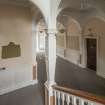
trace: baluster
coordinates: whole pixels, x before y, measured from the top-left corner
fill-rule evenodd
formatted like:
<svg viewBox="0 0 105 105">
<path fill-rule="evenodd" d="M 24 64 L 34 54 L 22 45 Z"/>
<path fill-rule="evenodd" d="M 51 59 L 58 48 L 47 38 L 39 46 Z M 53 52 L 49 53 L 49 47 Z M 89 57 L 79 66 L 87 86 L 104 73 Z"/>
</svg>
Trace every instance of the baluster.
<svg viewBox="0 0 105 105">
<path fill-rule="evenodd" d="M 54 91 L 55 102 L 55 105 L 57 105 L 57 95 L 55 90 Z"/>
<path fill-rule="evenodd" d="M 63 92 L 61 98 L 62 96 L 62 105 L 64 105 L 64 94 Z"/>
<path fill-rule="evenodd" d="M 60 103 L 60 92 L 58 92 L 58 105 L 62 105 Z"/>
<path fill-rule="evenodd" d="M 79 104 L 84 105 L 84 101 L 81 97 L 80 102 L 81 103 Z"/>
<path fill-rule="evenodd" d="M 70 97 L 71 96 L 67 95 L 67 105 L 70 105 Z"/>
<path fill-rule="evenodd" d="M 57 102 L 59 102 L 58 97 L 58 92 L 56 90 L 56 105 L 60 104 Z"/>
<path fill-rule="evenodd" d="M 57 90 L 53 90 L 53 92 L 55 99 L 55 105 L 101 105 L 103 104 L 96 103 L 93 101 L 91 101 L 87 99 L 77 96 L 71 95 L 73 94 L 70 95 L 67 93 L 62 92 Z"/>
<path fill-rule="evenodd" d="M 73 105 L 76 105 L 76 98 L 77 97 L 73 96 Z"/>
</svg>

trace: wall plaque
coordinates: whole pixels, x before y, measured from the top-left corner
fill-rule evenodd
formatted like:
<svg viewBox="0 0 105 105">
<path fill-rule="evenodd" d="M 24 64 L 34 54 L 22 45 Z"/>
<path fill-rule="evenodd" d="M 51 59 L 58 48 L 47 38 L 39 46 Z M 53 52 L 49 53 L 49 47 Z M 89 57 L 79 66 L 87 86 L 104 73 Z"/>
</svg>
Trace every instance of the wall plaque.
<svg viewBox="0 0 105 105">
<path fill-rule="evenodd" d="M 20 45 L 16 45 L 14 42 L 10 42 L 7 46 L 2 46 L 2 59 L 13 58 L 21 56 L 21 50 Z"/>
</svg>

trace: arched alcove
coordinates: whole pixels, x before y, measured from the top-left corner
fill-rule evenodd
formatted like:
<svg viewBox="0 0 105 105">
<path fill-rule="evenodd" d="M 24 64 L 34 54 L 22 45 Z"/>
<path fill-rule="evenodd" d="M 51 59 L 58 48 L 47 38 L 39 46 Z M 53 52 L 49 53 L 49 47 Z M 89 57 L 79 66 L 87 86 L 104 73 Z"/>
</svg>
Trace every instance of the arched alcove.
<svg viewBox="0 0 105 105">
<path fill-rule="evenodd" d="M 57 24 L 57 28 L 58 32 L 56 35 L 56 40 L 57 50 L 57 54 L 63 56 L 64 56 L 64 50 L 66 46 L 66 38 L 65 40 L 66 36 L 66 31 L 65 27 L 62 23 L 58 22 Z"/>
<path fill-rule="evenodd" d="M 89 53 L 87 50 L 89 46 L 87 46 L 88 42 L 87 44 L 87 40 L 91 40 L 92 42 L 90 44 L 94 42 L 94 40 L 96 40 L 95 43 L 96 47 L 94 52 L 96 52 L 94 55 L 97 57 L 93 60 L 95 60 L 96 64 L 96 73 L 101 76 L 104 77 L 105 77 L 105 69 L 104 71 L 105 65 L 104 67 L 105 59 L 105 46 L 104 48 L 105 42 L 104 44 L 105 40 L 105 34 L 104 36 L 105 32 L 105 28 L 104 30 L 105 25 L 105 21 L 102 19 L 98 17 L 90 17 L 90 19 L 89 17 L 85 23 L 83 31 L 84 48 L 84 57 L 86 65 L 86 67 L 89 65 L 88 62 L 90 58 L 88 53 Z M 94 61 L 90 60 L 93 62 L 94 62 Z M 90 50 L 91 52 L 91 49 Z"/>
<path fill-rule="evenodd" d="M 65 57 L 67 58 L 72 62 L 79 65 L 80 63 L 80 43 L 81 33 L 81 29 L 80 25 L 75 19 L 71 18 L 70 18 L 67 25 L 67 33 L 66 40 L 67 38 L 66 43 L 66 48 Z"/>
<path fill-rule="evenodd" d="M 61 47 L 64 48 L 65 46 L 65 40 L 64 42 L 65 38 L 64 38 L 66 34 L 64 25 L 60 23 L 57 23 L 57 28 L 58 32 L 56 36 L 57 38 L 57 47 Z"/>
</svg>

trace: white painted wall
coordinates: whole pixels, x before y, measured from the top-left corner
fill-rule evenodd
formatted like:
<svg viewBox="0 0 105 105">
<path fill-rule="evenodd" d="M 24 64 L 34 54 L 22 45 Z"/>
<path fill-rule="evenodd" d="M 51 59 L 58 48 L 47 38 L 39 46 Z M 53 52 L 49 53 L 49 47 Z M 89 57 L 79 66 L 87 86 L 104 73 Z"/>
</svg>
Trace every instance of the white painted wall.
<svg viewBox="0 0 105 105">
<path fill-rule="evenodd" d="M 66 50 L 62 47 L 57 46 L 57 55 L 61 57 L 64 57 L 65 51 Z"/>
<path fill-rule="evenodd" d="M 32 52 L 32 19 L 30 11 L 28 8 L 21 7 L 7 6 L 0 6 L 0 68 L 2 67 L 6 67 L 6 70 L 4 71 L 0 71 L 0 94 L 7 92 L 8 92 L 17 88 L 30 84 L 30 83 L 32 80 L 32 69 L 33 65 Z M 10 42 L 15 42 L 15 44 L 20 44 L 21 50 L 21 56 L 16 58 L 3 59 L 1 58 L 2 46 L 8 45 L 9 43 Z"/>
<path fill-rule="evenodd" d="M 80 61 L 78 60 L 80 60 L 79 55 L 80 57 L 80 51 L 70 49 L 66 49 L 65 56 L 66 54 L 65 58 L 66 56 L 66 59 L 75 64 L 79 65 Z"/>
</svg>

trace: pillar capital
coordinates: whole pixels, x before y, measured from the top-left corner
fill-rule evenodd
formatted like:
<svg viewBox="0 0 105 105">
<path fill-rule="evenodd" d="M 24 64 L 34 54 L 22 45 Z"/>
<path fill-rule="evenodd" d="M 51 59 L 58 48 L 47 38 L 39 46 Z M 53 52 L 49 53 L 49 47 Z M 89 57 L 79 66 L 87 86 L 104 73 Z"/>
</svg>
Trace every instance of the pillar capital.
<svg viewBox="0 0 105 105">
<path fill-rule="evenodd" d="M 48 29 L 47 32 L 49 34 L 56 34 L 57 33 L 57 29 Z"/>
</svg>

